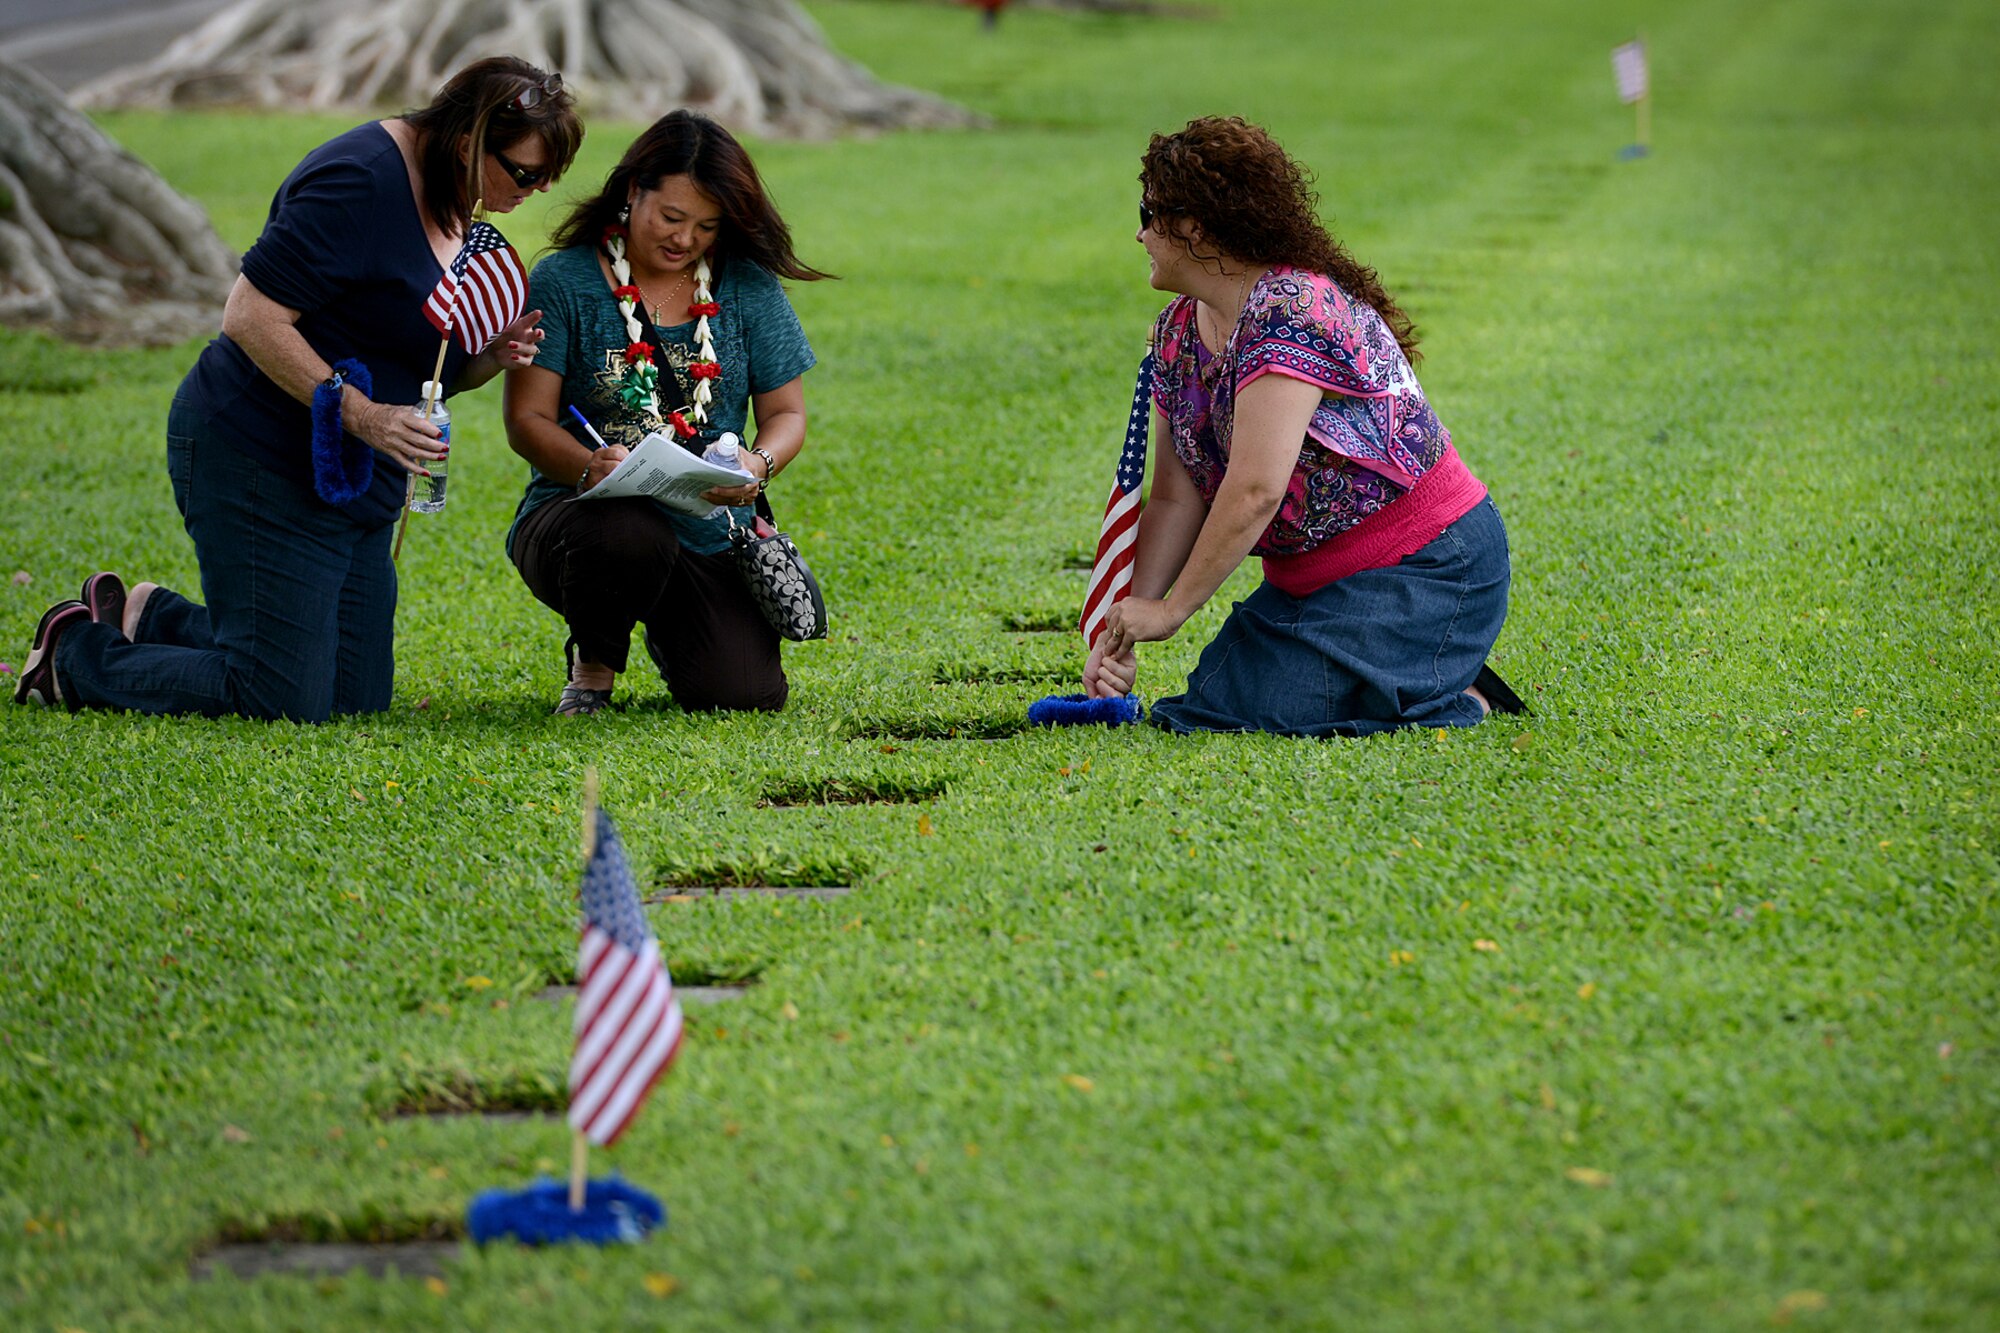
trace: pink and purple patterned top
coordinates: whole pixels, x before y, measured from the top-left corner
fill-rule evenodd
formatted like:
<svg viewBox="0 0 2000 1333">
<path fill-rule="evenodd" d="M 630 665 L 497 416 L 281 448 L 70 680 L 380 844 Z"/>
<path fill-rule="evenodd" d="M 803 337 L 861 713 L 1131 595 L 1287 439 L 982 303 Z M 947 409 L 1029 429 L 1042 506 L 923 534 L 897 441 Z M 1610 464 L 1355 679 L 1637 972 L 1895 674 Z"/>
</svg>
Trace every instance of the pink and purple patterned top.
<svg viewBox="0 0 2000 1333">
<path fill-rule="evenodd" d="M 1326 395 L 1311 419 L 1286 495 L 1252 553 L 1284 558 L 1313 550 L 1404 496 L 1423 476 L 1453 454 L 1448 434 L 1428 404 L 1406 358 L 1380 315 L 1322 275 L 1282 265 L 1273 267 L 1251 290 L 1222 353 L 1210 356 L 1195 329 L 1196 300 L 1180 295 L 1161 313 L 1153 330 L 1154 402 L 1169 424 L 1174 450 L 1204 499 L 1212 504 L 1228 463 L 1235 396 L 1265 373 L 1277 373 L 1318 385 Z"/>
</svg>

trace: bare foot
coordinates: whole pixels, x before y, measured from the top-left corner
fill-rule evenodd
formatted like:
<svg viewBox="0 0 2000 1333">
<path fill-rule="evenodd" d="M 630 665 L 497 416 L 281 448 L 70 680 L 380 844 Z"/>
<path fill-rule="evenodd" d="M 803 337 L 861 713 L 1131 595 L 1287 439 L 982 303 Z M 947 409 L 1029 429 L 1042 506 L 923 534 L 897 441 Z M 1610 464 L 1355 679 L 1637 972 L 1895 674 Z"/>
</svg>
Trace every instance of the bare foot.
<svg viewBox="0 0 2000 1333">
<path fill-rule="evenodd" d="M 156 583 L 143 581 L 134 585 L 127 593 L 120 629 L 128 641 L 137 642 L 136 630 L 143 612 L 151 596 L 159 588 Z"/>
<path fill-rule="evenodd" d="M 1482 692 L 1475 687 L 1468 687 L 1464 692 L 1473 698 L 1480 705 L 1482 717 L 1492 712 L 1492 705 Z"/>
<path fill-rule="evenodd" d="M 570 683 L 580 688 L 607 692 L 614 687 L 617 673 L 607 666 L 580 658 L 573 665 Z"/>
</svg>

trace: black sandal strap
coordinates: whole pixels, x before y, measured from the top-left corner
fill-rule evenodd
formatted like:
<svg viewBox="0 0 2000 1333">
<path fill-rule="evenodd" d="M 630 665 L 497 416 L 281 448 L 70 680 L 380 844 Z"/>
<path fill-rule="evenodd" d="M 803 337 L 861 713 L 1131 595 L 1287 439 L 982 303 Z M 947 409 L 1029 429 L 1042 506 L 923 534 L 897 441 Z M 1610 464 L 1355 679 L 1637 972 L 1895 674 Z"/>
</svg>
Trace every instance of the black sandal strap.
<svg viewBox="0 0 2000 1333">
<path fill-rule="evenodd" d="M 1488 665 L 1483 664 L 1472 686 L 1485 697 L 1493 712 L 1508 715 L 1532 716 L 1531 711 L 1514 690 Z"/>
</svg>

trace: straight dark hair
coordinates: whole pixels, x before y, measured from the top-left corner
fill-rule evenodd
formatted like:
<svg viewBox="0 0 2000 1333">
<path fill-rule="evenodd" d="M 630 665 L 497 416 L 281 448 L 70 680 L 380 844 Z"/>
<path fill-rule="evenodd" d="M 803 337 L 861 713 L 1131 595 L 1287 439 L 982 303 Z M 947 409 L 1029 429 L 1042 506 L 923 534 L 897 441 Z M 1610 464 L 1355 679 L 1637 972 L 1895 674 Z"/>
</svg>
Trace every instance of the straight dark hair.
<svg viewBox="0 0 2000 1333">
<path fill-rule="evenodd" d="M 836 276 L 805 265 L 795 254 L 790 231 L 771 200 L 748 153 L 729 131 L 702 114 L 682 109 L 660 118 L 632 143 L 598 194 L 575 203 L 554 230 L 551 242 L 556 249 L 600 245 L 606 229 L 620 224 L 620 215 L 634 191 L 651 192 L 669 177 L 685 175 L 718 205 L 722 216 L 713 250 L 718 261 L 747 257 L 781 278 L 808 282 Z"/>
<path fill-rule="evenodd" d="M 573 162 L 585 133 L 571 96 L 558 79 L 517 57 L 497 56 L 471 63 L 451 78 L 427 107 L 403 113 L 402 119 L 417 131 L 419 172 L 425 205 L 435 222 L 449 230 L 463 233 L 477 204 L 483 154 L 494 148 L 502 149 L 534 134 L 546 149 L 551 182 L 560 178 Z M 468 161 L 458 157 L 462 140 L 471 146 Z"/>
</svg>

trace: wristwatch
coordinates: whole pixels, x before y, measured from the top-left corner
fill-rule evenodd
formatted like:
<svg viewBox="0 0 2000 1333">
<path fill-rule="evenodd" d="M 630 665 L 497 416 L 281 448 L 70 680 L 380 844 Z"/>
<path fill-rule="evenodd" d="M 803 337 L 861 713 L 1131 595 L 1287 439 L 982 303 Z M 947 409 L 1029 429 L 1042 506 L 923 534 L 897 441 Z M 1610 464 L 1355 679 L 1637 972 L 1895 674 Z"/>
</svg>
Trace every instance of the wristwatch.
<svg viewBox="0 0 2000 1333">
<path fill-rule="evenodd" d="M 335 368 L 327 379 L 323 381 L 319 387 L 338 393 L 346 380 L 345 372 Z"/>
</svg>

